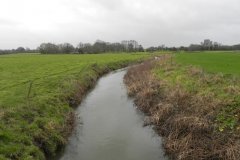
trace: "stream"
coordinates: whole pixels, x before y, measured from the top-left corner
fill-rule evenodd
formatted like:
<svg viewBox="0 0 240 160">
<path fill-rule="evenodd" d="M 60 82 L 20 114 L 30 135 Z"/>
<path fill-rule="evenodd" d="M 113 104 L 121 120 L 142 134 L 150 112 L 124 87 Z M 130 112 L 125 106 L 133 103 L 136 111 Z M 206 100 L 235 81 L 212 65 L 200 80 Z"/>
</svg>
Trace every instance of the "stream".
<svg viewBox="0 0 240 160">
<path fill-rule="evenodd" d="M 70 138 L 68 143 L 59 160 L 163 160 L 168 159 L 164 156 L 164 152 L 161 146 L 161 138 L 155 134 L 151 126 L 143 127 L 144 115 L 139 111 L 135 107 L 132 99 L 128 98 L 126 87 L 123 82 L 123 78 L 127 70 L 123 69 L 111 73 L 99 79 L 99 80 L 95 88 L 89 93 L 81 104 L 75 111 L 78 115 L 77 124 L 75 130 Z"/>
</svg>

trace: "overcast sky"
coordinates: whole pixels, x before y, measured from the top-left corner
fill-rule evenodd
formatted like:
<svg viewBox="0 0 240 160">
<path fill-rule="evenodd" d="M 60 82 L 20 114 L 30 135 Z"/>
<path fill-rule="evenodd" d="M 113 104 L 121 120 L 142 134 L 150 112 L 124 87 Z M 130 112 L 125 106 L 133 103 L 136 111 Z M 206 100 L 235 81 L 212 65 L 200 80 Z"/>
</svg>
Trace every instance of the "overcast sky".
<svg viewBox="0 0 240 160">
<path fill-rule="evenodd" d="M 34 48 L 38 46 L 41 42 L 51 42 L 56 43 L 69 42 L 76 45 L 80 42 L 88 42 L 92 43 L 97 39 L 113 42 L 120 41 L 126 39 L 134 39 L 146 47 L 153 45 L 159 45 L 164 44 L 168 46 L 173 46 L 188 45 L 191 43 L 200 43 L 203 39 L 208 38 L 226 44 L 236 44 L 240 43 L 240 0 L 0 0 L 0 49 L 15 48 L 19 46 Z"/>
</svg>

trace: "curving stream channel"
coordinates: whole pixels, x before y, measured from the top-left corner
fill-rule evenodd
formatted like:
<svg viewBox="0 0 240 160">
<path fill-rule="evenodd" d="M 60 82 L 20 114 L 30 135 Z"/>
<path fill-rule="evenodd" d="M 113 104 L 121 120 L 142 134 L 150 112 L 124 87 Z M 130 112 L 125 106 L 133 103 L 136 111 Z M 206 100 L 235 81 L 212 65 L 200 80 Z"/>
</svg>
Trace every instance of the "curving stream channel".
<svg viewBox="0 0 240 160">
<path fill-rule="evenodd" d="M 164 155 L 161 145 L 161 138 L 155 134 L 151 127 L 143 127 L 143 122 L 144 116 L 135 108 L 132 100 L 128 98 L 126 89 L 122 79 L 127 70 L 118 70 L 103 77 L 99 80 L 95 88 L 88 95 L 78 108 L 76 111 L 79 117 L 76 128 L 69 140 L 69 142 L 61 156 L 60 160 L 163 160 L 167 159 Z"/>
</svg>

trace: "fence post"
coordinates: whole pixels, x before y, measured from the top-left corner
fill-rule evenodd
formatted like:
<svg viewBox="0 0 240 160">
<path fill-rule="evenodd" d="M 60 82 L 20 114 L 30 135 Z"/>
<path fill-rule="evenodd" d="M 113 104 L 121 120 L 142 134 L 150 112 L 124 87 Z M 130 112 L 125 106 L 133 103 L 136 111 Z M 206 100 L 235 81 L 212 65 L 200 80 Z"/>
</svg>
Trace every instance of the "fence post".
<svg viewBox="0 0 240 160">
<path fill-rule="evenodd" d="M 27 98 L 27 102 L 29 108 L 30 106 L 30 96 L 32 88 L 33 81 L 28 81 L 30 82 L 28 90 Z"/>
</svg>

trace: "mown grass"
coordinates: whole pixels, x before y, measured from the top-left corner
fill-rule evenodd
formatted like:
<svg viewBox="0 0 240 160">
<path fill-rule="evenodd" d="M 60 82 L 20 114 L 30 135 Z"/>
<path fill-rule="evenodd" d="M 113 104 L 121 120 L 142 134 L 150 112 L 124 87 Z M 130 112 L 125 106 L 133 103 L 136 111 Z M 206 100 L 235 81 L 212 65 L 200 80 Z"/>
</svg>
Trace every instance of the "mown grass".
<svg viewBox="0 0 240 160">
<path fill-rule="evenodd" d="M 194 65 L 200 67 L 209 72 L 215 73 L 219 73 L 220 72 L 224 74 L 229 74 L 240 75 L 240 52 L 196 52 L 188 53 L 185 52 L 176 54 L 176 61 L 182 64 L 187 65 Z"/>
<path fill-rule="evenodd" d="M 84 94 L 96 81 L 99 76 L 111 70 L 119 68 L 147 57 L 150 55 L 144 54 L 110 54 L 88 55 L 51 55 L 29 54 L 19 54 L 17 55 L 8 55 L 0 56 L 0 145 L 0 159 L 22 159 L 26 160 L 35 159 L 45 159 L 47 155 L 54 156 L 57 149 L 65 144 L 72 124 L 71 119 L 73 115 L 71 114 L 73 110 L 69 105 L 75 105 L 79 103 Z"/>
</svg>

